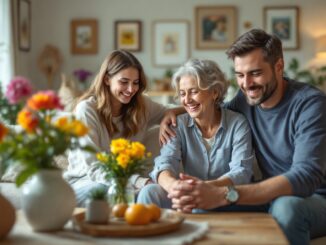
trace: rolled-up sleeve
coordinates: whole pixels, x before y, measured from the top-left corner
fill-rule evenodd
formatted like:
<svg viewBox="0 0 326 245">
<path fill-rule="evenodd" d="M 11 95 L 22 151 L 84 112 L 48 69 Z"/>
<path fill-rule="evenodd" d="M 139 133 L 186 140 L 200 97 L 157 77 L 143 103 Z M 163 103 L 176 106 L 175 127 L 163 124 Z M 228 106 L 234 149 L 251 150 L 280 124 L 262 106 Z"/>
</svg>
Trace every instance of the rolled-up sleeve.
<svg viewBox="0 0 326 245">
<path fill-rule="evenodd" d="M 231 160 L 229 164 L 230 170 L 222 176 L 228 176 L 235 185 L 244 184 L 249 183 L 253 174 L 253 165 L 254 159 L 252 147 L 252 138 L 251 131 L 247 122 L 242 115 L 238 115 L 235 125 L 231 130 L 233 135 L 232 145 Z"/>
</svg>

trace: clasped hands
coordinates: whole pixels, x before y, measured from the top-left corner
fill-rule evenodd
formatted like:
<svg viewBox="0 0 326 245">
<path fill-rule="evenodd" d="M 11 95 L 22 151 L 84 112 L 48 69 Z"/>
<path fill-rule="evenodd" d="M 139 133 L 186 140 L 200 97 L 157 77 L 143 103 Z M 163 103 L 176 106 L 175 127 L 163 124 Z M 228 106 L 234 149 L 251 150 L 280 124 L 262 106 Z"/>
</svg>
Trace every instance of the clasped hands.
<svg viewBox="0 0 326 245">
<path fill-rule="evenodd" d="M 178 211 L 187 213 L 191 213 L 193 209 L 211 209 L 219 207 L 227 204 L 224 198 L 225 193 L 224 192 L 223 187 L 219 187 L 208 183 L 195 177 L 181 173 L 179 176 L 179 178 L 172 182 L 168 190 L 168 198 L 170 198 L 172 203 L 172 208 Z"/>
</svg>

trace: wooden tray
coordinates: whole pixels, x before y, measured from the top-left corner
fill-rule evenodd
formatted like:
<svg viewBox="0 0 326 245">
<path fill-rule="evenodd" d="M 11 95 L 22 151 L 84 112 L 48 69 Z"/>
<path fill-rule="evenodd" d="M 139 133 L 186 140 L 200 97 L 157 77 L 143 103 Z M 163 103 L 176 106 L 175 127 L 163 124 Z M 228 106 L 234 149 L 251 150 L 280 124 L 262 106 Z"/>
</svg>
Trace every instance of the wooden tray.
<svg viewBox="0 0 326 245">
<path fill-rule="evenodd" d="M 178 230 L 185 219 L 177 213 L 173 211 L 169 210 L 162 210 L 162 216 L 157 222 L 153 222 L 147 225 L 130 225 L 126 223 L 123 219 L 110 218 L 109 223 L 104 225 L 94 224 L 89 223 L 85 222 L 85 212 L 74 214 L 72 218 L 73 224 L 74 229 L 82 233 L 93 236 L 99 236 L 122 237 L 137 237 L 152 236 L 166 233 Z"/>
</svg>

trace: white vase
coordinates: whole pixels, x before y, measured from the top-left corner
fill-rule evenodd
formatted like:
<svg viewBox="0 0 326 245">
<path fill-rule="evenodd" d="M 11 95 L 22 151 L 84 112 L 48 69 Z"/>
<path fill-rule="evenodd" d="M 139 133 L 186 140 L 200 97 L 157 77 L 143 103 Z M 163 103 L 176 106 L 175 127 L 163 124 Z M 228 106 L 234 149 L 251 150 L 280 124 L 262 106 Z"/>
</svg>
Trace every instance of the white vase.
<svg viewBox="0 0 326 245">
<path fill-rule="evenodd" d="M 86 215 L 85 219 L 86 221 L 87 222 L 95 224 L 104 224 L 108 223 L 109 219 L 109 205 L 107 201 L 105 200 L 87 200 L 86 205 Z"/>
<path fill-rule="evenodd" d="M 74 192 L 70 186 L 62 177 L 62 170 L 42 170 L 37 173 L 27 182 L 22 186 L 22 208 L 30 225 L 31 225 L 34 231 L 49 231 L 60 230 L 71 217 L 76 204 L 76 200 Z"/>
</svg>

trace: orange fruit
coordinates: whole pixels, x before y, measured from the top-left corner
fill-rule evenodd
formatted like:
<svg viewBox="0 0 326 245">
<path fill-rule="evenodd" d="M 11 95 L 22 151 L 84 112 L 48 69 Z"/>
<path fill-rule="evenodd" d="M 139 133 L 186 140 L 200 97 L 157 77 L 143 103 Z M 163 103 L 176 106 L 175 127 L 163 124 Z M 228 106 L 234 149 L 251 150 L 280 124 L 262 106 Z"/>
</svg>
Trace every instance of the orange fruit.
<svg viewBox="0 0 326 245">
<path fill-rule="evenodd" d="M 151 215 L 151 221 L 154 222 L 158 220 L 159 220 L 159 219 L 161 215 L 161 210 L 157 205 L 153 204 L 150 204 L 146 206 L 149 211 Z"/>
<path fill-rule="evenodd" d="M 112 214 L 114 217 L 123 218 L 128 207 L 128 204 L 122 203 L 118 203 L 120 204 L 115 204 L 112 209 Z"/>
<path fill-rule="evenodd" d="M 138 204 L 133 204 L 128 207 L 126 211 L 124 216 L 127 223 L 131 225 L 144 225 L 149 224 L 151 220 L 151 216 L 149 211 L 145 205 L 144 204 L 140 204 L 136 203 Z"/>
</svg>

